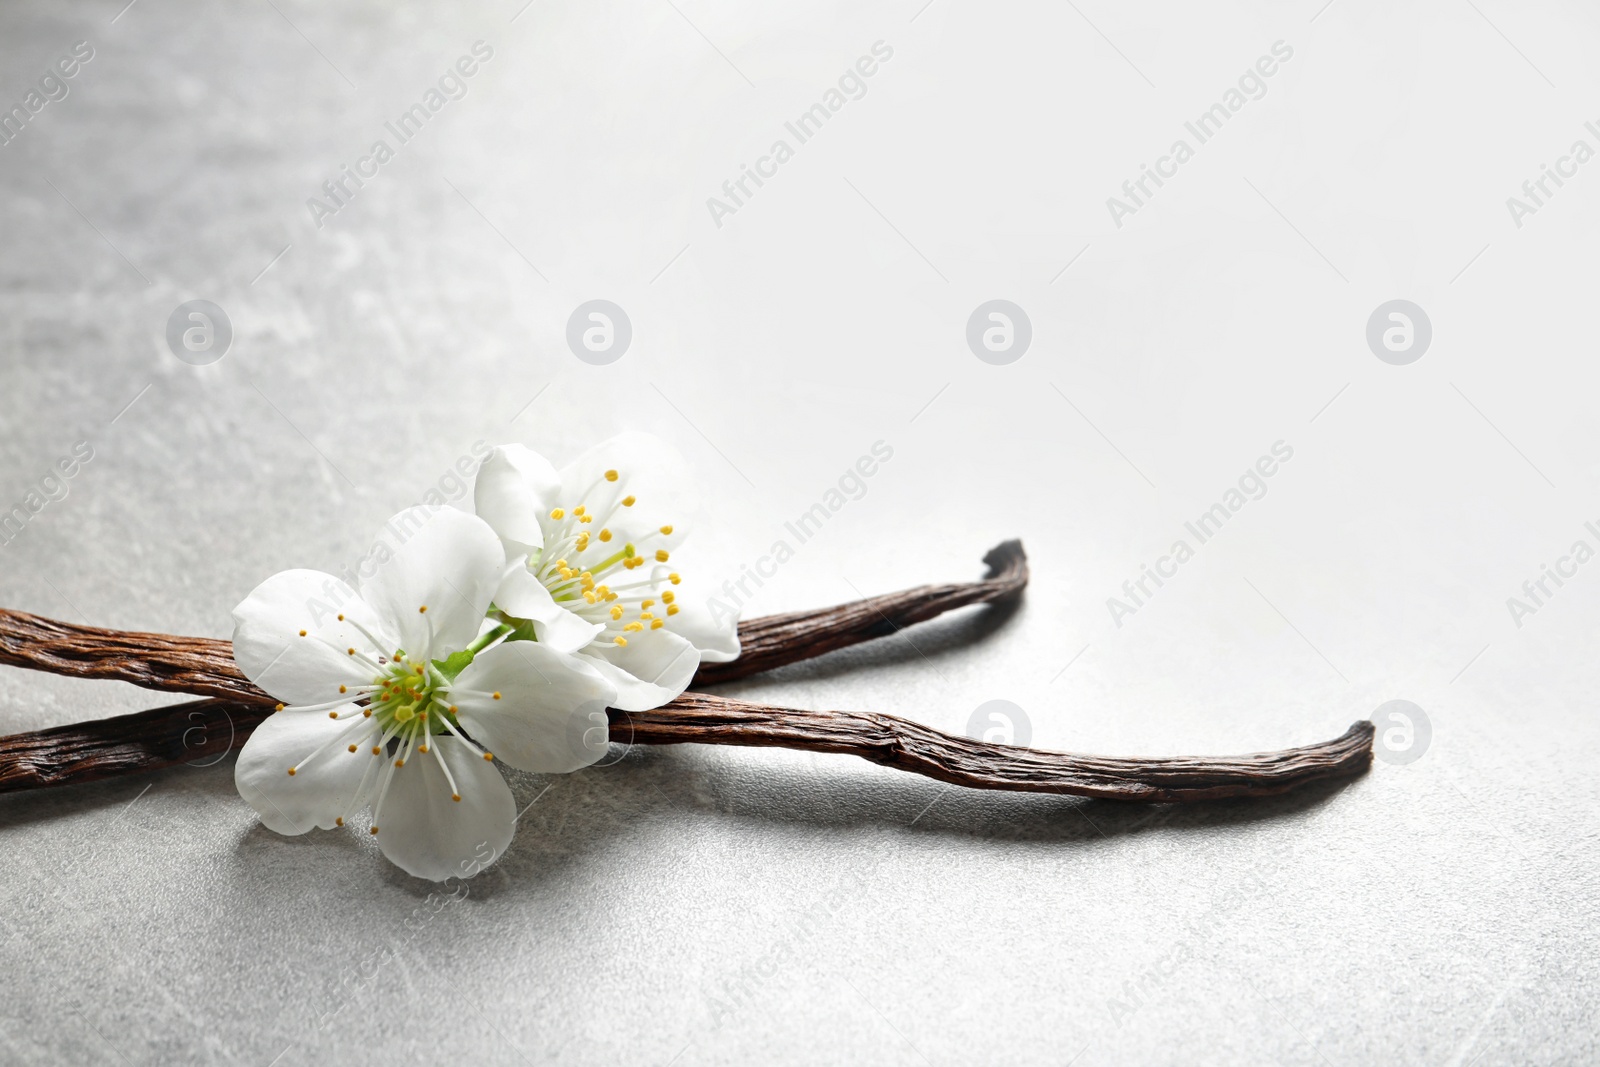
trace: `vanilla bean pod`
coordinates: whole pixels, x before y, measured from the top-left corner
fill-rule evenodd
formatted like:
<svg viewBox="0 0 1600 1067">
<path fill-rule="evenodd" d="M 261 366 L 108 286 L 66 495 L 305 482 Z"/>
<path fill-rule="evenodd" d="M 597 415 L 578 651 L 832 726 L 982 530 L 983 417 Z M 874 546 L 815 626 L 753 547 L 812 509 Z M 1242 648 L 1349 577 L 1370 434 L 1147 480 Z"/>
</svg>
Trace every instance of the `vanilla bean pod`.
<svg viewBox="0 0 1600 1067">
<path fill-rule="evenodd" d="M 278 703 L 237 670 L 230 641 L 95 628 L 0 608 L 0 663 L 71 676 L 119 680 L 150 689 L 187 693 L 213 698 L 0 738 L 0 792 L 59 785 L 213 759 L 241 744 Z M 740 624 L 741 657 L 729 663 L 703 665 L 693 684 L 713 684 L 804 660 L 881 636 L 961 607 L 1015 597 L 1025 587 L 1029 574 L 1021 543 L 1013 539 L 987 552 L 988 577 L 980 581 L 925 586 L 826 608 L 746 620 Z"/>
<path fill-rule="evenodd" d="M 783 747 L 855 755 L 876 763 L 974 788 L 1063 793 L 1130 801 L 1167 802 L 1278 794 L 1315 780 L 1361 774 L 1371 763 L 1372 724 L 1362 720 L 1334 740 L 1282 751 L 1223 758 L 1124 758 L 1078 755 L 995 745 L 952 735 L 888 714 L 788 709 L 691 692 L 648 712 L 611 711 L 612 739 L 625 744 L 693 743 Z M 240 674 L 227 641 L 101 630 L 0 610 L 0 662 L 78 676 L 113 678 L 152 688 L 201 694 L 211 699 L 0 738 L 0 792 L 80 782 L 178 765 L 215 762 L 246 739 L 277 703 Z M 961 606 L 1012 597 L 1027 583 L 1027 568 L 1020 544 L 1011 541 L 989 552 L 990 576 L 981 582 L 925 587 L 825 609 L 751 620 L 739 629 L 749 660 L 704 667 L 695 680 L 703 684 L 729 680 L 871 639 Z"/>
<path fill-rule="evenodd" d="M 611 740 L 624 744 L 712 744 L 787 748 L 852 755 L 883 765 L 971 788 L 1057 793 L 1130 801 L 1180 802 L 1280 794 L 1317 780 L 1360 775 L 1371 765 L 1374 727 L 1370 721 L 1357 721 L 1339 738 L 1295 748 L 1230 757 L 1127 758 L 1076 754 L 998 745 L 952 735 L 891 714 L 791 709 L 690 692 L 663 707 L 644 712 L 611 711 Z M 239 745 L 272 711 L 272 704 L 205 700 L 0 739 L 0 792 L 74 783 L 188 764 L 208 766 Z"/>
<path fill-rule="evenodd" d="M 1030 576 L 1021 541 L 1009 540 L 993 548 L 982 559 L 990 570 L 982 581 L 923 586 L 822 609 L 767 616 L 742 622 L 739 628 L 741 650 L 738 658 L 725 663 L 701 665 L 693 684 L 708 685 L 738 679 L 883 636 L 957 608 L 980 603 L 1003 601 L 1020 595 Z"/>
</svg>

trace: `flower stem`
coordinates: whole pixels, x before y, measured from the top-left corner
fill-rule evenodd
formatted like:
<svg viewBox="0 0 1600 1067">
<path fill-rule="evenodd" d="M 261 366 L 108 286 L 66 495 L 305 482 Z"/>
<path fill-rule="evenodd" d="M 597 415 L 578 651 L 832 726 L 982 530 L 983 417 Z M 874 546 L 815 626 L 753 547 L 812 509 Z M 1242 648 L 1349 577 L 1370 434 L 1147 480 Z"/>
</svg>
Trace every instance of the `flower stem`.
<svg viewBox="0 0 1600 1067">
<path fill-rule="evenodd" d="M 467 646 L 464 650 L 475 655 L 496 642 L 513 632 L 515 628 L 509 624 L 501 623 L 494 628 L 485 632 Z"/>
</svg>

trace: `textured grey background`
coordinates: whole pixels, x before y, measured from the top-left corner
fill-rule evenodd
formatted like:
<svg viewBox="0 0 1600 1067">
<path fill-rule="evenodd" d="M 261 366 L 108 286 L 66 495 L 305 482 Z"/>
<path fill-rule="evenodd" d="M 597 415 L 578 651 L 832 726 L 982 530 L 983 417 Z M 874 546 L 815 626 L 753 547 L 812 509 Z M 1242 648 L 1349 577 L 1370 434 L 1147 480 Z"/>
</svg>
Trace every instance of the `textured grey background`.
<svg viewBox="0 0 1600 1067">
<path fill-rule="evenodd" d="M 1518 228 L 1504 203 L 1599 118 L 1595 10 L 1570 3 L 1040 4 L 514 0 L 391 11 L 388 4 L 9 2 L 0 14 L 0 101 L 9 106 L 80 39 L 95 57 L 0 155 L 0 504 L 9 509 L 82 439 L 95 457 L 0 555 L 0 603 L 111 626 L 225 636 L 232 604 L 277 568 L 353 564 L 383 519 L 442 483 L 475 441 L 523 440 L 560 460 L 624 427 L 674 441 L 703 478 L 694 580 L 752 563 L 878 439 L 895 457 L 745 607 L 760 614 L 976 573 L 989 544 L 1021 535 L 1036 575 L 1023 609 L 1003 620 L 978 612 L 737 688 L 763 700 L 901 712 L 956 731 L 991 698 L 1024 708 L 1037 746 L 1131 754 L 1249 751 L 1328 738 L 1395 697 L 1424 707 L 1434 736 L 1418 760 L 1286 800 L 1173 810 L 963 792 L 840 757 L 719 749 L 634 750 L 580 776 L 514 779 L 525 812 L 509 855 L 454 902 L 397 872 L 357 835 L 273 836 L 233 793 L 230 763 L 0 800 L 0 1061 L 24 1063 L 1069 1063 L 1473 1064 L 1591 1062 L 1596 1058 L 1596 641 L 1600 565 L 1588 565 L 1518 626 L 1505 603 L 1600 519 L 1592 307 L 1598 164 L 1585 167 Z M 470 85 L 320 230 L 305 205 L 478 39 L 495 50 Z M 1280 38 L 1295 55 L 1136 215 L 1112 224 L 1111 197 Z M 1115 625 L 1107 603 L 1279 439 L 1295 457 L 1137 613 Z M 893 59 L 720 228 L 705 204 L 880 39 Z M 132 688 L 5 671 L 0 724 L 17 731 L 164 703 Z M 565 348 L 567 315 L 593 297 L 627 309 L 635 341 L 616 364 L 585 366 Z M 224 307 L 235 339 L 220 363 L 189 367 L 165 348 L 166 317 L 196 297 Z M 1028 310 L 1034 345 L 1009 367 L 983 364 L 965 346 L 966 317 L 992 297 Z M 1365 346 L 1368 314 L 1395 297 L 1427 309 L 1435 339 L 1419 363 L 1390 367 Z"/>
</svg>

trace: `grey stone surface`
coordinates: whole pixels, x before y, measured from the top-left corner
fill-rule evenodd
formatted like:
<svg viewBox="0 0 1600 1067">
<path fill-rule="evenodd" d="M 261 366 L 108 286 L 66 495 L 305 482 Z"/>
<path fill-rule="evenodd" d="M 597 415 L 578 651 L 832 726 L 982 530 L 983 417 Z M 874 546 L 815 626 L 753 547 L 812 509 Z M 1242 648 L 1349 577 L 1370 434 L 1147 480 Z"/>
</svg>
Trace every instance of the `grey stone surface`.
<svg viewBox="0 0 1600 1067">
<path fill-rule="evenodd" d="M 841 757 L 711 748 L 616 749 L 613 764 L 573 776 L 512 780 L 524 814 L 509 854 L 453 902 L 393 869 L 358 835 L 268 833 L 232 790 L 231 763 L 0 799 L 0 1061 L 22 1063 L 1069 1063 L 1491 1064 L 1595 1061 L 1597 564 L 1561 563 L 1600 512 L 1590 315 L 1596 177 L 1581 169 L 1519 218 L 1505 201 L 1591 133 L 1569 101 L 1595 98 L 1592 19 L 1570 9 L 1039 5 L 515 1 L 399 9 L 376 3 L 26 3 L 0 10 L 0 104 L 17 103 L 80 40 L 94 55 L 0 152 L 0 507 L 22 501 L 81 440 L 94 456 L 0 552 L 0 603 L 115 626 L 226 637 L 231 606 L 276 569 L 351 565 L 387 516 L 440 486 L 476 441 L 520 440 L 562 459 L 625 427 L 670 439 L 703 476 L 689 576 L 707 596 L 786 539 L 795 557 L 739 598 L 753 615 L 974 574 L 988 545 L 1020 535 L 1035 563 L 1025 607 L 1006 620 L 976 612 L 736 688 L 773 702 L 895 711 L 955 731 L 991 699 L 1022 707 L 1037 746 L 1132 754 L 1251 751 L 1330 737 L 1391 699 L 1423 707 L 1433 734 L 1419 759 L 1287 799 L 1166 809 L 958 791 Z M 4 670 L 0 727 L 21 731 L 164 702 L 129 687 Z M 624 357 L 599 367 L 567 350 L 568 316 L 596 298 L 626 308 L 634 334 Z M 1432 346 L 1409 366 L 1379 361 L 1365 339 L 1372 310 L 1400 298 L 1427 309 Z M 1027 310 L 1032 347 L 1007 366 L 974 359 L 965 330 L 974 308 L 1000 298 Z M 197 367 L 168 350 L 167 318 L 187 300 L 215 302 L 233 326 L 225 357 Z M 804 544 L 786 529 L 880 439 L 894 456 Z M 480 40 L 494 52 L 406 144 L 386 129 Z M 1294 50 L 1205 144 L 1185 129 L 1281 39 Z M 319 228 L 306 202 L 382 137 L 395 155 Z M 1106 201 L 1182 137 L 1196 153 L 1120 219 Z M 837 108 L 803 144 L 786 126 L 842 85 Z M 1280 441 L 1294 452 L 1256 492 L 1246 473 Z M 1205 543 L 1186 527 L 1220 501 L 1230 517 Z M 1574 573 L 1528 599 L 1546 564 Z M 771 173 L 725 200 L 746 164 Z M 1130 598 L 1145 564 L 1171 573 Z"/>
</svg>

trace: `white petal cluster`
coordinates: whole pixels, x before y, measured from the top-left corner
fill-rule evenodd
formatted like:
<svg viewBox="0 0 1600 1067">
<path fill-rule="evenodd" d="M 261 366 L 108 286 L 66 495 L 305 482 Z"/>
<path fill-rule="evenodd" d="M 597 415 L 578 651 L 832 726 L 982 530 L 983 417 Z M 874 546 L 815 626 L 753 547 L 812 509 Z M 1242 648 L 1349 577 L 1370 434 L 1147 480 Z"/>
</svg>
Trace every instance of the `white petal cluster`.
<svg viewBox="0 0 1600 1067">
<path fill-rule="evenodd" d="M 493 762 L 540 774 L 576 771 L 601 759 L 609 742 L 607 707 L 641 711 L 666 703 L 683 691 L 701 662 L 723 662 L 739 654 L 734 621 L 716 622 L 677 597 L 683 578 L 670 564 L 682 529 L 658 518 L 662 445 L 627 436 L 600 446 L 561 471 L 519 444 L 498 447 L 484 460 L 475 489 L 476 516 L 450 508 L 409 508 L 385 527 L 409 533 L 398 548 L 373 553 L 384 562 L 355 589 L 320 571 L 289 570 L 263 581 L 234 611 L 234 656 L 252 682 L 282 702 L 246 742 L 236 765 L 236 785 L 268 827 L 285 835 L 349 825 L 365 828 L 388 858 L 412 875 L 435 880 L 472 875 L 500 856 L 511 841 L 516 816 L 512 793 Z"/>
</svg>

